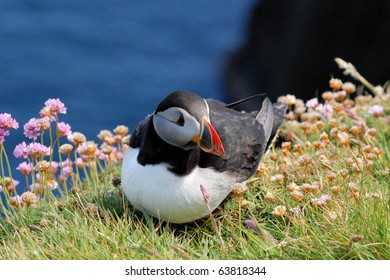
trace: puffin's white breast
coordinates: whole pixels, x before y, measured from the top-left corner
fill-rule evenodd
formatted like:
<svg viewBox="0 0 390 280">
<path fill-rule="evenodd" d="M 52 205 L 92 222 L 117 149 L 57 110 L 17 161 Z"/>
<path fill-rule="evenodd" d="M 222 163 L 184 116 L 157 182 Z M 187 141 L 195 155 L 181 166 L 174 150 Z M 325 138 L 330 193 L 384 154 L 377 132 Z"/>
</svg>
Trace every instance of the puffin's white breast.
<svg viewBox="0 0 390 280">
<path fill-rule="evenodd" d="M 202 168 L 196 167 L 190 175 L 182 176 L 178 176 L 168 170 L 169 166 L 165 163 L 142 166 L 137 161 L 137 156 L 140 149 L 129 148 L 124 159 L 122 169 L 122 184 L 124 192 L 126 196 L 134 207 L 151 215 L 163 220 L 175 223 L 183 223 L 190 222 L 208 215 L 208 211 L 200 187 L 201 183 L 205 188 L 209 195 L 209 205 L 213 211 L 231 191 L 231 187 L 235 182 L 234 178 L 225 173 L 221 173 L 209 168 Z"/>
</svg>

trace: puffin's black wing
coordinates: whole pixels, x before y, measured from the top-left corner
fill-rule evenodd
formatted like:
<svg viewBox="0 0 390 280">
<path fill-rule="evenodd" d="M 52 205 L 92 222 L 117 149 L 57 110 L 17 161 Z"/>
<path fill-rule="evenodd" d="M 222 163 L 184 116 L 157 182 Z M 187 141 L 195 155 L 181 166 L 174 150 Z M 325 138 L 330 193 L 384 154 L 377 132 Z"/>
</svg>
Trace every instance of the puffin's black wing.
<svg viewBox="0 0 390 280">
<path fill-rule="evenodd" d="M 202 151 L 199 163 L 199 166 L 204 168 L 208 167 L 212 167 L 221 172 L 226 171 L 233 174 L 239 181 L 243 181 L 249 178 L 256 170 L 267 145 L 268 140 L 262 124 L 256 118 L 256 114 L 240 112 L 226 107 L 226 104 L 212 99 L 206 99 L 209 106 L 209 114 L 211 123 L 217 132 L 224 146 L 225 154 L 224 158 L 219 157 Z M 269 137 L 270 132 L 267 132 Z"/>
<path fill-rule="evenodd" d="M 135 148 L 139 148 L 141 145 L 142 140 L 145 136 L 147 128 L 149 124 L 150 118 L 151 120 L 152 115 L 148 115 L 145 119 L 140 122 L 135 128 L 132 134 L 131 133 L 130 143 L 130 147 Z"/>
</svg>

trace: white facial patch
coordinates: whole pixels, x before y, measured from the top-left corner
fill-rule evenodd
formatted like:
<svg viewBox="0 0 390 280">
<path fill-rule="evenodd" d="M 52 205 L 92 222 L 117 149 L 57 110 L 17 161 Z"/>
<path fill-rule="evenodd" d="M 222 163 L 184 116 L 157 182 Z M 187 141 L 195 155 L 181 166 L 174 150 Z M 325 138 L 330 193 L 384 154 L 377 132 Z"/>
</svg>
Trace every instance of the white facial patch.
<svg viewBox="0 0 390 280">
<path fill-rule="evenodd" d="M 200 123 L 184 109 L 176 107 L 172 107 L 164 111 L 154 114 L 153 119 L 153 125 L 155 130 L 160 138 L 166 142 L 170 144 L 175 146 L 182 147 L 191 141 L 193 137 L 200 134 Z"/>
</svg>

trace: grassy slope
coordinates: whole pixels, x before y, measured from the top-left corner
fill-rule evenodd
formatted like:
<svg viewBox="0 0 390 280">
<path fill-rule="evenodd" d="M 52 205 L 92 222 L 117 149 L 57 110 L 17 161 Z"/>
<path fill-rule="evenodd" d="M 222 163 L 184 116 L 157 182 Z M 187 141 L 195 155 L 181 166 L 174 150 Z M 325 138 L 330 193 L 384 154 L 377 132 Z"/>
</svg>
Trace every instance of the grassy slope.
<svg viewBox="0 0 390 280">
<path fill-rule="evenodd" d="M 38 207 L 18 210 L 15 214 L 0 222 L 0 259 L 390 259 L 389 210 L 389 161 L 389 124 L 367 116 L 368 127 L 376 126 L 378 133 L 374 138 L 349 135 L 352 145 L 342 145 L 337 137 L 332 138 L 330 125 L 327 121 L 324 127 L 305 136 L 299 124 L 288 122 L 282 130 L 282 134 L 293 136 L 290 149 L 277 148 L 265 156 L 257 174 L 248 182 L 248 190 L 242 194 L 233 194 L 213 213 L 217 224 L 217 230 L 208 218 L 186 225 L 170 225 L 145 216 L 127 204 L 123 198 L 119 186 L 114 186 L 112 180 L 120 175 L 120 166 L 116 166 L 101 175 L 101 184 L 85 183 L 80 192 L 68 195 L 56 201 L 38 203 Z M 331 141 L 325 148 L 318 148 L 305 142 L 316 143 L 324 132 L 329 133 Z M 349 128 L 354 124 L 350 119 L 341 116 L 336 119 L 338 128 L 345 124 Z M 286 212 L 281 217 L 272 213 L 277 205 L 286 206 Z M 376 155 L 371 151 L 362 151 L 366 144 L 381 149 L 381 155 Z M 298 187 L 301 196 L 294 196 L 288 188 L 293 181 Z M 350 157 L 356 162 L 362 158 L 360 171 L 347 162 Z M 332 186 L 340 186 L 340 192 L 337 196 L 332 191 Z M 317 200 L 327 195 L 326 203 L 318 205 Z M 305 191 L 304 183 L 317 187 Z M 256 226 L 248 227 L 245 222 L 250 219 Z M 368 157 L 374 157 L 372 166 L 368 164 Z M 301 150 L 294 144 L 301 143 Z M 218 234 L 222 237 L 223 245 L 219 239 Z"/>
<path fill-rule="evenodd" d="M 305 201 L 295 202 L 281 186 L 270 184 L 264 176 L 259 176 L 250 186 L 244 197 L 249 203 L 249 208 L 242 208 L 239 202 L 243 197 L 232 196 L 215 214 L 221 235 L 228 249 L 226 255 L 222 250 L 214 228 L 208 218 L 185 226 L 170 225 L 146 218 L 128 206 L 123 207 L 120 191 L 110 183 L 113 176 L 118 176 L 120 171 L 118 166 L 113 173 L 103 175 L 105 182 L 94 191 L 89 188 L 74 195 L 70 195 L 54 203 L 45 203 L 34 209 L 24 209 L 0 225 L 0 259 L 184 259 L 256 259 L 260 258 L 293 259 L 390 259 L 389 224 L 389 175 L 381 176 L 381 172 L 388 164 L 388 150 L 385 146 L 386 161 L 377 162 L 372 173 L 361 174 L 360 189 L 362 194 L 373 192 L 380 193 L 383 198 L 360 198 L 356 200 L 346 200 L 343 206 L 335 204 L 321 208 L 310 205 L 310 194 Z M 288 209 L 298 206 L 305 210 L 301 216 L 288 215 L 281 218 L 270 214 L 276 204 L 286 205 Z M 242 220 L 251 219 L 252 214 L 255 218 L 262 233 L 243 225 Z M 266 188 L 276 193 L 277 201 L 268 201 L 264 200 Z M 323 214 L 334 210 L 338 213 L 336 217 Z M 48 222 L 47 226 L 41 225 L 42 218 Z"/>
</svg>

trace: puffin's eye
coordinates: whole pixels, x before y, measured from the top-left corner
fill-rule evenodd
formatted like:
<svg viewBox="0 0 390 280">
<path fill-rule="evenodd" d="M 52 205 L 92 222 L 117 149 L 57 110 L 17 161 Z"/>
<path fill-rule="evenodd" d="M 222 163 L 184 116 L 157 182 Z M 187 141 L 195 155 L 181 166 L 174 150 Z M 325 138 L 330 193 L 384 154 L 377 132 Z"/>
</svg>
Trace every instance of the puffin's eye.
<svg viewBox="0 0 390 280">
<path fill-rule="evenodd" d="M 183 114 L 180 114 L 180 116 L 175 122 L 176 124 L 180 126 L 184 126 L 185 122 Z"/>
</svg>

